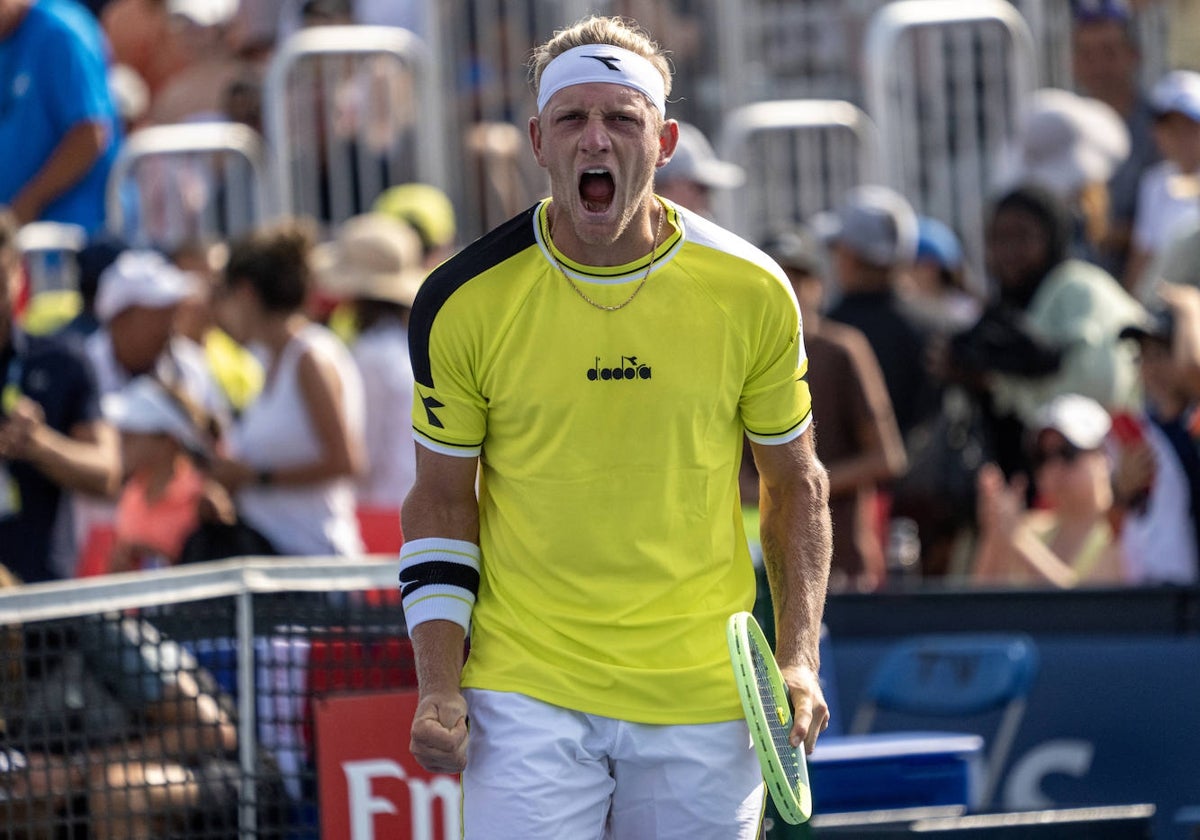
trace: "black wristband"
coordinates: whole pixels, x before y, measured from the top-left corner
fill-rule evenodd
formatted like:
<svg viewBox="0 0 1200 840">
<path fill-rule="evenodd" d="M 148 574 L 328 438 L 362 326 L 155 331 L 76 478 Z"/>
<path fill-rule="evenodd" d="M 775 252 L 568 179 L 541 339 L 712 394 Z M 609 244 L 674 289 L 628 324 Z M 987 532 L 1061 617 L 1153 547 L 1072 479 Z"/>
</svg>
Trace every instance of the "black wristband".
<svg viewBox="0 0 1200 840">
<path fill-rule="evenodd" d="M 266 469 L 257 471 L 256 483 L 261 486 L 269 486 L 273 484 L 275 477 L 273 471 Z"/>
</svg>

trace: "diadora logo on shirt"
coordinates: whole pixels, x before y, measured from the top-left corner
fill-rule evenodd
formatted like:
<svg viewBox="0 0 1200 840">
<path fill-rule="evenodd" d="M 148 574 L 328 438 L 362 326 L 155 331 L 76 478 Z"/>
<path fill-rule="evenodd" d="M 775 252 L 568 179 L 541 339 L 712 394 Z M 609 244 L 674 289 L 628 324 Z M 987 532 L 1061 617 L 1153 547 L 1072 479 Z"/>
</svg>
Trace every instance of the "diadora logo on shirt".
<svg viewBox="0 0 1200 840">
<path fill-rule="evenodd" d="M 639 361 L 636 356 L 620 356 L 617 364 L 603 364 L 600 357 L 596 356 L 594 366 L 585 371 L 588 381 L 649 380 L 652 374 L 651 366 Z"/>
</svg>

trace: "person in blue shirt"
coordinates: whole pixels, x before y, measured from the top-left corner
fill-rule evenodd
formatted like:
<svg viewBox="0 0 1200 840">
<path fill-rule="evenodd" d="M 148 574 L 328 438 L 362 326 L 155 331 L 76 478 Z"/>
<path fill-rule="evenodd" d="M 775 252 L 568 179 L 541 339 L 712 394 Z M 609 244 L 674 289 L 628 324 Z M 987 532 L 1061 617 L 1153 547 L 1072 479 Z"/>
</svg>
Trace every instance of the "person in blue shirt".
<svg viewBox="0 0 1200 840">
<path fill-rule="evenodd" d="M 121 140 L 119 117 L 107 83 L 107 43 L 95 17 L 73 0 L 0 0 L 0 147 L 5 155 L 0 171 L 0 204 L 8 204 L 20 224 L 38 220 L 78 224 L 91 234 L 100 230 L 104 224 L 106 182 Z"/>
</svg>

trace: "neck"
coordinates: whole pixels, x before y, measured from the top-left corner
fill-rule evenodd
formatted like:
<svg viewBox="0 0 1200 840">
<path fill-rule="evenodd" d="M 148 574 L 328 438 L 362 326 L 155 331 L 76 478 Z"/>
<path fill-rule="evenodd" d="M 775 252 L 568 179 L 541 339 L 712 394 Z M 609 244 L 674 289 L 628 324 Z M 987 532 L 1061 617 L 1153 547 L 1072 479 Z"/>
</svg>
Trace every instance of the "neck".
<svg viewBox="0 0 1200 840">
<path fill-rule="evenodd" d="M 647 254 L 652 254 L 659 243 L 666 214 L 665 208 L 651 193 L 640 210 L 615 239 L 609 242 L 588 242 L 573 229 L 568 212 L 560 211 L 552 201 L 547 210 L 547 222 L 549 237 L 558 251 L 571 259 L 584 265 L 601 266 L 620 265 L 634 261 Z"/>
</svg>

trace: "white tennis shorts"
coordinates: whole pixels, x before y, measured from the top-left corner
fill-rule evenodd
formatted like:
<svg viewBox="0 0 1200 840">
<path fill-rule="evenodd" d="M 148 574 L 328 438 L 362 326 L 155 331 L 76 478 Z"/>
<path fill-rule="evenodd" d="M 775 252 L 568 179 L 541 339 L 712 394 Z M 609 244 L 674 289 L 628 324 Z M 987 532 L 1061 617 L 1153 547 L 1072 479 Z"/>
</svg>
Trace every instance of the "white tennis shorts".
<svg viewBox="0 0 1200 840">
<path fill-rule="evenodd" d="M 632 723 L 552 706 L 522 694 L 465 689 L 470 718 L 467 767 L 462 776 L 464 840 L 754 840 L 758 834 L 765 799 L 761 770 L 744 720 L 698 725 L 649 725 Z"/>
</svg>

